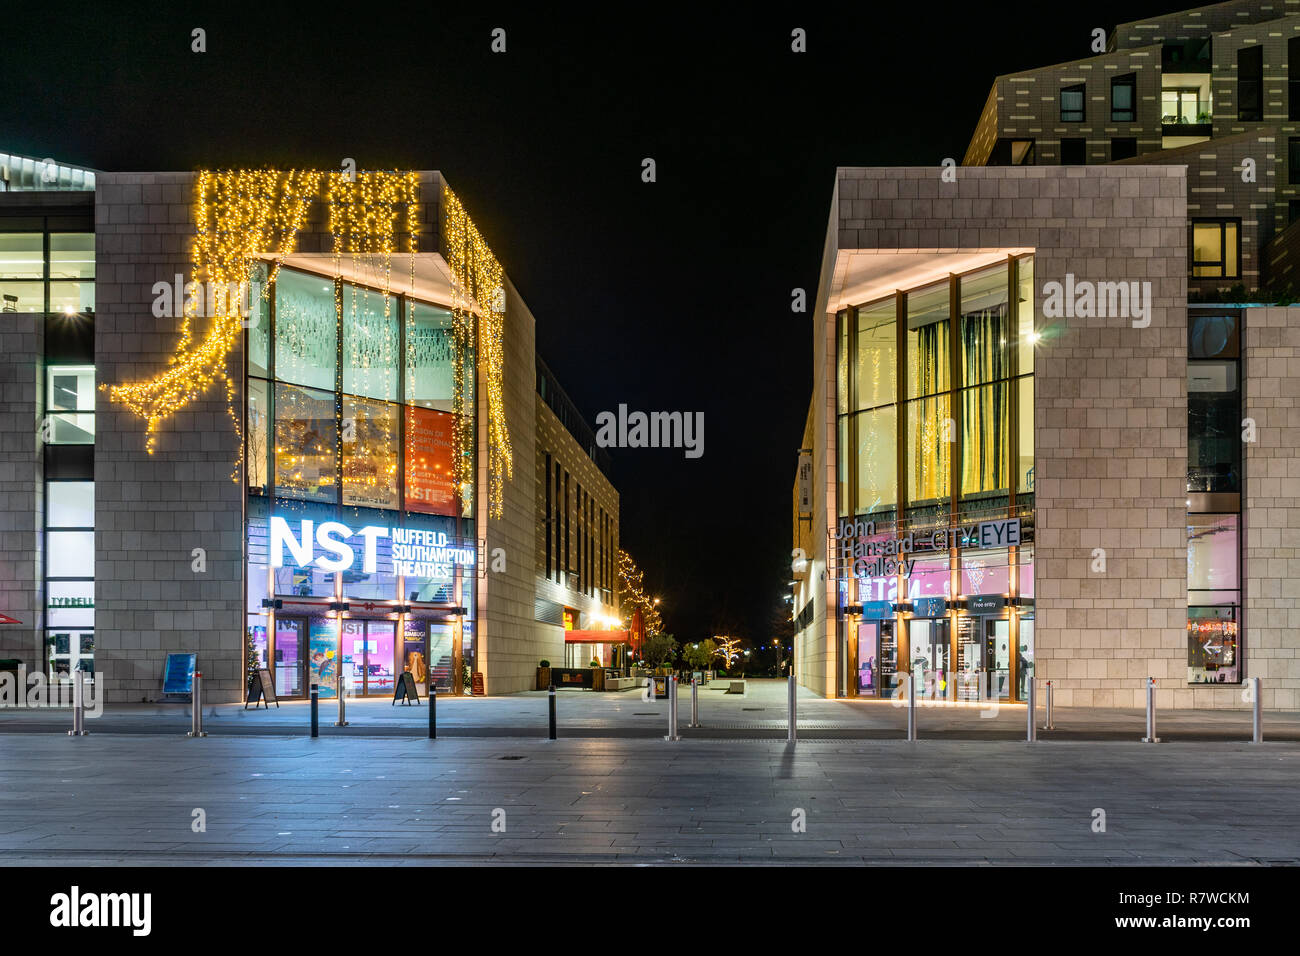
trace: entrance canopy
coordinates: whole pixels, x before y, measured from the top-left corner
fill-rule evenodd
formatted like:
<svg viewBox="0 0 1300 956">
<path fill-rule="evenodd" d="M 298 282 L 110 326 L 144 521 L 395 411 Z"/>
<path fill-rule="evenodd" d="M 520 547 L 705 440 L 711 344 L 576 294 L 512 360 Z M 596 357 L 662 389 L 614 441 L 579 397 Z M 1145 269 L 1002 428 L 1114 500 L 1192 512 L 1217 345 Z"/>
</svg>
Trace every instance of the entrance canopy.
<svg viewBox="0 0 1300 956">
<path fill-rule="evenodd" d="M 565 644 L 625 644 L 630 642 L 630 632 L 626 630 L 614 631 L 579 630 L 565 630 Z"/>
</svg>

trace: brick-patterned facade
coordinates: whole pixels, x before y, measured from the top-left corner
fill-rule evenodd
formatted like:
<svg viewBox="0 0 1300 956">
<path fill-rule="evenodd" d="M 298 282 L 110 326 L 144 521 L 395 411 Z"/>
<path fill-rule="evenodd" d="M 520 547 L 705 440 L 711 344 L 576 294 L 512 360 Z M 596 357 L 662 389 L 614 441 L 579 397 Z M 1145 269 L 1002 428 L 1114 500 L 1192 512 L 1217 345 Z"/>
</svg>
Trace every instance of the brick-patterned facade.
<svg viewBox="0 0 1300 956">
<path fill-rule="evenodd" d="M 597 466 L 539 393 L 535 398 L 537 434 L 535 512 L 544 519 L 538 521 L 535 539 L 536 613 L 547 643 L 542 655 L 558 667 L 564 659 L 562 624 L 555 618 L 565 607 L 578 612 L 578 629 L 601 629 L 594 617 L 616 615 L 618 583 L 619 495 L 610 480 Z M 547 480 L 551 485 L 549 510 L 547 504 Z M 550 539 L 548 573 L 548 535 Z"/>
<path fill-rule="evenodd" d="M 1192 278 L 1193 292 L 1210 295 L 1240 284 L 1248 290 L 1283 284 L 1294 279 L 1293 242 L 1272 250 L 1268 245 L 1295 220 L 1292 203 L 1300 199 L 1300 181 L 1292 182 L 1289 158 L 1292 140 L 1300 141 L 1300 105 L 1292 104 L 1290 42 L 1300 36 L 1300 0 L 1236 0 L 1119 25 L 1110 36 L 1107 52 L 1093 57 L 997 77 L 985 108 L 977 122 L 964 161 L 967 166 L 1009 162 L 996 148 L 999 140 L 1034 140 L 1033 165 L 1062 164 L 1061 140 L 1070 136 L 1087 140 L 1080 163 L 1185 164 L 1189 167 L 1188 217 L 1241 220 L 1241 268 L 1236 276 Z M 1257 118 L 1241 117 L 1238 54 L 1253 48 L 1262 48 L 1262 112 Z M 1161 88 L 1188 84 L 1203 87 L 1208 101 L 1187 126 L 1169 122 Z M 1110 78 L 1132 72 L 1137 82 L 1134 122 L 1116 122 L 1112 111 Z M 1060 89 L 1086 83 L 1086 119 L 1082 122 L 1061 122 Z M 1170 51 L 1200 49 L 1207 43 L 1205 58 L 1189 63 Z M 1118 140 L 1136 139 L 1136 158 L 1127 158 L 1116 149 Z M 1255 174 L 1243 176 L 1243 160 L 1254 160 Z"/>
<path fill-rule="evenodd" d="M 1269 307 L 1244 309 L 1244 416 L 1255 424 L 1255 440 L 1244 444 L 1245 469 L 1244 562 L 1246 657 L 1248 672 L 1263 679 L 1265 706 L 1294 710 L 1300 708 L 1300 588 L 1300 392 L 1300 308 Z M 1239 693 L 1226 689 L 1212 697 L 1213 706 L 1242 707 Z"/>
<path fill-rule="evenodd" d="M 970 166 L 988 165 L 997 139 L 1034 140 L 1034 165 L 1059 165 L 1061 161 L 1060 145 L 1063 138 L 1086 139 L 1086 163 L 1095 164 L 1110 162 L 1112 142 L 1117 137 L 1136 138 L 1139 153 L 1161 149 L 1161 133 L 1158 110 L 1149 107 L 1159 101 L 1161 59 L 1158 45 L 1140 49 L 1119 51 L 1081 60 L 997 77 L 962 164 Z M 1133 122 L 1118 123 L 1111 120 L 1110 101 L 1110 78 L 1131 73 L 1135 76 L 1137 108 Z M 1059 90 L 1080 84 L 1087 85 L 1083 122 L 1062 122 Z"/>
</svg>

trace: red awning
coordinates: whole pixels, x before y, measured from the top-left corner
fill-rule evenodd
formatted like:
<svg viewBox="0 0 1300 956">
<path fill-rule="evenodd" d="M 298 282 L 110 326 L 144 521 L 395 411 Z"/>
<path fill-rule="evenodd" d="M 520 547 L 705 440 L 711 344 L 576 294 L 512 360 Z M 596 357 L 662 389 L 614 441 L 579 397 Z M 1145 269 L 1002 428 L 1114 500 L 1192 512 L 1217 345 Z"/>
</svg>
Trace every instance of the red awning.
<svg viewBox="0 0 1300 956">
<path fill-rule="evenodd" d="M 580 630 L 568 630 L 564 632 L 566 644 L 621 644 L 628 643 L 630 639 L 630 632 L 625 630 L 615 631 Z"/>
<path fill-rule="evenodd" d="M 17 624 L 22 623 L 21 621 L 3 614 L 0 614 L 0 624 Z"/>
</svg>

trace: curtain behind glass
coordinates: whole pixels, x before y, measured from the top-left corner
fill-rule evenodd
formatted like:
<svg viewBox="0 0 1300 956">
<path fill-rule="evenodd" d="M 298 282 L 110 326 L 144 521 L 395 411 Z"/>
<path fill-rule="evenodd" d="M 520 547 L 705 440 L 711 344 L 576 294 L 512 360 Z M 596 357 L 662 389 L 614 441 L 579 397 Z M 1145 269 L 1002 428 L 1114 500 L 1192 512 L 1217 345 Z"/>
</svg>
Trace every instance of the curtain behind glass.
<svg viewBox="0 0 1300 956">
<path fill-rule="evenodd" d="M 1007 488 L 1009 414 L 1008 391 L 1004 383 L 965 389 L 963 393 L 963 450 L 961 466 L 962 495 L 967 495 Z M 963 315 L 962 332 L 963 382 L 996 382 L 1006 378 L 1009 373 L 1008 352 L 1006 347 L 1009 323 L 1007 305 L 1003 303 Z"/>
</svg>

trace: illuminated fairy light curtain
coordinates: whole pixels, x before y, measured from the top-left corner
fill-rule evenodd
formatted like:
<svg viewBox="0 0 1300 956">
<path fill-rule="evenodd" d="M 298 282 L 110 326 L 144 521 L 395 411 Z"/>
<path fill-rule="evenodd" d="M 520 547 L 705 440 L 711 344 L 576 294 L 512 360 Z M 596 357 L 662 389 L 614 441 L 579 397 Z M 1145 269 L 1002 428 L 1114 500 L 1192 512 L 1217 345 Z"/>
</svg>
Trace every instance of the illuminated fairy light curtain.
<svg viewBox="0 0 1300 956">
<path fill-rule="evenodd" d="M 334 262 L 336 327 L 302 309 L 302 327 L 283 329 L 293 340 L 289 353 L 309 366 L 316 360 L 310 353 L 338 340 L 338 322 L 372 317 L 366 294 L 344 306 L 342 277 L 344 259 L 349 257 L 354 277 L 370 269 L 380 290 L 372 314 L 392 318 L 392 259 L 403 252 L 410 255 L 409 276 L 413 288 L 417 248 L 419 180 L 413 172 L 372 171 L 355 173 L 269 170 L 200 171 L 195 190 L 196 239 L 193 243 L 191 281 L 212 290 L 211 328 L 201 340 L 194 335 L 200 297 L 187 303 L 179 338 L 167 370 L 148 380 L 112 385 L 108 394 L 146 422 L 148 452 L 153 453 L 161 426 L 208 391 L 219 380 L 225 383 L 228 411 L 241 442 L 233 479 L 238 480 L 244 456 L 240 418 L 235 409 L 235 376 L 228 369 L 229 357 L 242 340 L 242 305 L 250 294 L 254 272 L 269 257 L 272 269 L 256 286 L 259 295 L 269 294 L 284 259 L 294 253 L 312 202 L 325 201 Z M 488 401 L 489 509 L 494 518 L 503 514 L 504 482 L 513 478 L 513 458 L 503 399 L 505 296 L 503 270 L 455 194 L 444 186 L 445 242 L 452 276 L 453 320 L 449 333 L 408 341 L 408 349 L 450 350 L 454 356 L 455 468 L 457 488 L 468 511 L 474 485 L 474 356 L 483 354 Z M 354 335 L 345 357 L 364 383 L 394 372 L 396 348 Z M 383 448 L 395 448 L 393 416 L 366 408 L 355 417 Z M 384 498 L 396 461 L 355 477 L 362 497 Z M 343 430 L 334 437 L 336 454 L 343 455 Z"/>
<path fill-rule="evenodd" d="M 476 310 L 478 321 L 478 345 L 484 365 L 488 404 L 488 511 L 493 518 L 502 518 L 505 481 L 513 479 L 513 455 L 504 407 L 503 385 L 505 297 L 503 270 L 453 191 L 443 185 L 444 239 L 447 261 L 452 273 L 452 304 L 454 338 L 458 355 L 466 355 L 466 346 L 474 342 L 473 325 Z M 472 381 L 473 369 L 458 361 L 454 406 L 458 449 L 472 447 L 472 420 L 466 410 L 467 377 Z M 473 482 L 473 458 L 458 453 L 455 461 L 457 486 L 467 493 Z M 462 446 L 462 431 L 467 433 Z"/>
<path fill-rule="evenodd" d="M 1007 488 L 1008 465 L 1009 395 L 1007 386 L 1001 383 L 1009 374 L 1006 344 L 1008 332 L 1008 310 L 1005 302 L 964 315 L 961 327 L 963 337 L 964 383 L 985 383 L 998 382 L 964 390 L 962 407 L 964 437 L 961 470 L 963 495 Z"/>
<path fill-rule="evenodd" d="M 197 399 L 219 380 L 225 383 L 228 411 L 238 434 L 240 425 L 235 409 L 234 382 L 227 368 L 227 358 L 242 340 L 242 309 L 258 254 L 272 253 L 274 263 L 269 279 L 273 280 L 284 257 L 292 254 L 311 202 L 318 195 L 324 174 L 314 171 L 243 170 L 199 173 L 196 184 L 195 213 L 197 232 L 192 248 L 192 281 L 211 291 L 212 327 L 203 340 L 195 341 L 194 328 L 199 302 L 210 296 L 193 296 L 186 303 L 178 342 L 167 370 L 146 381 L 114 385 L 108 389 L 111 400 L 120 402 L 146 422 L 148 452 L 153 453 L 161 424 Z"/>
<path fill-rule="evenodd" d="M 396 408 L 398 337 L 396 318 L 381 311 L 378 295 L 352 284 L 346 284 L 341 292 L 344 365 L 343 452 L 343 504 L 392 508 L 398 505 L 397 481 L 399 472 L 398 421 Z"/>
<path fill-rule="evenodd" d="M 242 340 L 242 307 L 259 260 L 269 255 L 273 264 L 262 294 L 271 287 L 285 258 L 294 252 L 311 203 L 325 199 L 338 279 L 343 256 L 375 256 L 380 264 L 385 316 L 390 312 L 391 259 L 398 251 L 399 226 L 404 227 L 412 284 L 417 240 L 418 177 L 412 172 L 370 171 L 357 173 L 268 170 L 201 171 L 197 176 L 195 200 L 196 237 L 192 247 L 191 280 L 210 290 L 212 328 L 200 342 L 193 337 L 198 301 L 187 302 L 178 343 L 168 369 L 149 380 L 111 386 L 108 394 L 147 422 L 147 450 L 153 453 L 161 425 L 201 396 L 219 379 L 225 383 L 228 409 L 238 435 L 241 431 L 235 407 L 235 376 L 228 370 L 228 358 Z M 232 476 L 236 481 L 243 458 L 241 433 L 239 461 Z M 326 340 L 334 341 L 337 325 Z"/>
<path fill-rule="evenodd" d="M 399 472 L 398 425 L 395 406 L 387 403 L 397 400 L 397 334 L 391 293 L 393 256 L 399 252 L 399 233 L 405 231 L 409 256 L 409 287 L 414 290 L 419 184 L 415 173 L 383 175 L 363 174 L 352 176 L 338 172 L 329 176 L 327 197 L 328 227 L 332 237 L 336 276 L 341 275 L 344 256 L 349 257 L 353 277 L 369 268 L 382 292 L 377 295 L 354 284 L 335 283 L 336 307 L 342 329 L 345 405 L 341 410 L 344 427 L 339 436 L 344 504 L 396 508 L 398 501 L 397 477 Z"/>
</svg>

